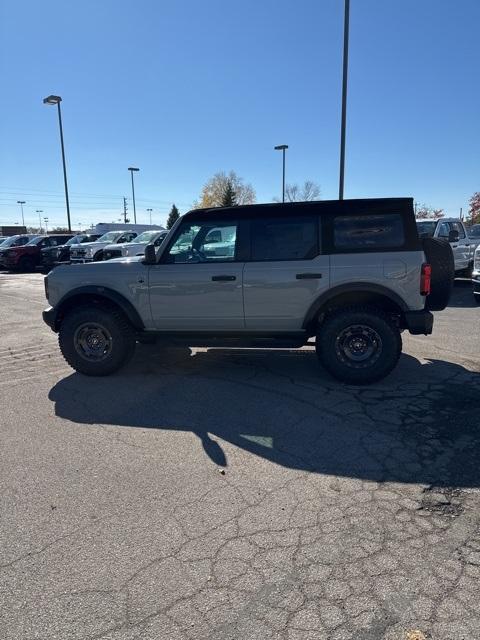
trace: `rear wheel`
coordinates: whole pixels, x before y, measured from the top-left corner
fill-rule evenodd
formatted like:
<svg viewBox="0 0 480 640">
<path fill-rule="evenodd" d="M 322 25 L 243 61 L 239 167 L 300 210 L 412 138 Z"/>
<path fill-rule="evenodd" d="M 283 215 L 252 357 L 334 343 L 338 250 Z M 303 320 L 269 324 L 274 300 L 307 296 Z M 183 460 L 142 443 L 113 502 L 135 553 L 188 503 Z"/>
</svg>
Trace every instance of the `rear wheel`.
<svg viewBox="0 0 480 640">
<path fill-rule="evenodd" d="M 128 321 L 122 313 L 116 309 L 91 305 L 72 310 L 63 320 L 60 326 L 59 337 L 59 345 L 64 358 L 72 368 L 81 373 L 91 376 L 104 376 L 113 373 L 125 364 L 133 355 L 135 347 L 135 338 L 133 330 Z"/>
<path fill-rule="evenodd" d="M 368 384 L 381 379 L 388 375 L 396 365 L 401 354 L 402 344 L 400 332 L 387 315 L 380 310 L 372 307 L 349 307 L 334 312 L 320 325 L 316 340 L 316 352 L 323 366 L 337 379 L 350 384 Z"/>
</svg>

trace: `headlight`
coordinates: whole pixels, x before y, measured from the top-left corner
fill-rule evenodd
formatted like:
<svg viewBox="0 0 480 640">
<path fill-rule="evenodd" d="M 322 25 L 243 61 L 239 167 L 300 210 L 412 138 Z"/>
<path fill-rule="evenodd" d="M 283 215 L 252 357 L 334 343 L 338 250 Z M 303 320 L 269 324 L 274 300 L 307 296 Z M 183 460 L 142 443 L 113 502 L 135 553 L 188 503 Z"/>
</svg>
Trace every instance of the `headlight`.
<svg viewBox="0 0 480 640">
<path fill-rule="evenodd" d="M 480 270 L 480 250 L 477 249 L 474 256 L 474 266 L 475 270 Z"/>
<path fill-rule="evenodd" d="M 89 247 L 85 249 L 85 255 L 88 257 L 92 257 L 93 255 L 93 248 Z"/>
</svg>

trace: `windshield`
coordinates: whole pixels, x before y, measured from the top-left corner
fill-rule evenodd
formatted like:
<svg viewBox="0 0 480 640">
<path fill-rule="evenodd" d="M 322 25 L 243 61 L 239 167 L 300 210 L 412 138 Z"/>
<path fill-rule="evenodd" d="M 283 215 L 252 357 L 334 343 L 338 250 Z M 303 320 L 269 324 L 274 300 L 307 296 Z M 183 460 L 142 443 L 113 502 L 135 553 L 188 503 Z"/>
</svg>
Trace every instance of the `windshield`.
<svg viewBox="0 0 480 640">
<path fill-rule="evenodd" d="M 44 238 L 40 236 L 41 237 L 32 238 L 26 245 L 26 246 L 30 246 L 39 244 L 39 242 Z"/>
<path fill-rule="evenodd" d="M 468 232 L 468 235 L 473 238 L 479 238 L 480 240 L 480 224 L 478 224 L 471 227 Z"/>
<path fill-rule="evenodd" d="M 115 231 L 111 231 L 106 233 L 98 239 L 98 242 L 104 242 L 113 243 L 121 234 L 122 236 L 122 232 Z"/>
<path fill-rule="evenodd" d="M 1 248 L 3 248 L 11 246 L 18 240 L 20 236 L 16 235 L 6 239 L 0 245 Z"/>
<path fill-rule="evenodd" d="M 135 243 L 148 243 L 155 239 L 156 235 L 157 236 L 159 232 L 158 230 L 156 231 L 146 231 L 139 235 L 138 237 L 134 239 Z"/>
<path fill-rule="evenodd" d="M 438 221 L 417 221 L 417 227 L 418 233 L 420 237 L 433 237 L 436 227 Z"/>
<path fill-rule="evenodd" d="M 77 243 L 81 242 L 81 236 L 75 236 L 71 238 L 65 243 L 67 247 Z"/>
</svg>

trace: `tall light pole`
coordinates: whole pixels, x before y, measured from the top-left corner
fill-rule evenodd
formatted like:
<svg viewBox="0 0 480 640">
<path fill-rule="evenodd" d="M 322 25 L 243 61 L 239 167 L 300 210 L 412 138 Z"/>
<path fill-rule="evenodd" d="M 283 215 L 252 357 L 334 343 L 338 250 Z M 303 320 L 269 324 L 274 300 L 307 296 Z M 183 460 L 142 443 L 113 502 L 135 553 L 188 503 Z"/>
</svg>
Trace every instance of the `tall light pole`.
<svg viewBox="0 0 480 640">
<path fill-rule="evenodd" d="M 45 227 L 45 231 L 48 236 L 48 217 L 45 217 L 44 219 Z"/>
<path fill-rule="evenodd" d="M 132 193 L 133 204 L 134 212 L 134 223 L 136 224 L 137 220 L 136 219 L 136 208 L 135 197 L 134 182 L 133 173 L 139 171 L 139 168 L 133 167 L 129 167 L 128 169 L 131 173 Z"/>
<path fill-rule="evenodd" d="M 40 226 L 40 234 L 42 231 L 42 225 L 41 218 L 40 214 L 43 213 L 43 210 L 36 210 L 36 213 L 38 213 L 39 220 Z"/>
<path fill-rule="evenodd" d="M 152 208 L 148 208 L 145 210 L 149 213 L 150 219 L 150 225 L 152 225 L 152 213 L 153 209 Z"/>
<path fill-rule="evenodd" d="M 49 105 L 57 105 L 58 109 L 59 128 L 60 132 L 61 147 L 63 168 L 64 184 L 66 204 L 67 213 L 68 227 L 69 232 L 71 232 L 71 225 L 70 212 L 68 190 L 66 167 L 64 144 L 63 131 L 60 102 L 63 100 L 60 96 L 51 95 L 43 99 L 43 103 Z"/>
<path fill-rule="evenodd" d="M 17 201 L 18 205 L 19 203 L 21 208 L 22 221 L 22 225 L 25 226 L 24 218 L 24 214 L 23 205 L 27 202 L 25 201 Z"/>
<path fill-rule="evenodd" d="M 344 37 L 343 60 L 343 72 L 342 95 L 341 135 L 340 156 L 339 196 L 339 200 L 343 200 L 344 196 L 344 181 L 345 159 L 346 116 L 347 100 L 348 61 L 349 27 L 350 0 L 345 0 L 344 21 Z"/>
<path fill-rule="evenodd" d="M 288 145 L 278 145 L 274 147 L 274 150 L 281 150 L 283 155 L 283 163 L 282 182 L 282 201 L 284 204 L 285 200 L 285 152 L 287 148 L 288 150 Z"/>
</svg>

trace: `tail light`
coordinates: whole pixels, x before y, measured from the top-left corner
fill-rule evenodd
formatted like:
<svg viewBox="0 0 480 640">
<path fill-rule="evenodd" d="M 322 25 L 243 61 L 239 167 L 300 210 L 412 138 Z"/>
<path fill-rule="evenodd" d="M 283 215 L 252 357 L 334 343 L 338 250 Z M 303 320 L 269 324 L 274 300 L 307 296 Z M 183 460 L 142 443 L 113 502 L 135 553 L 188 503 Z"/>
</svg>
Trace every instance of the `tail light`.
<svg viewBox="0 0 480 640">
<path fill-rule="evenodd" d="M 430 264 L 424 263 L 422 266 L 421 271 L 420 288 L 420 292 L 422 296 L 429 296 L 431 289 L 431 280 L 432 268 Z"/>
</svg>

